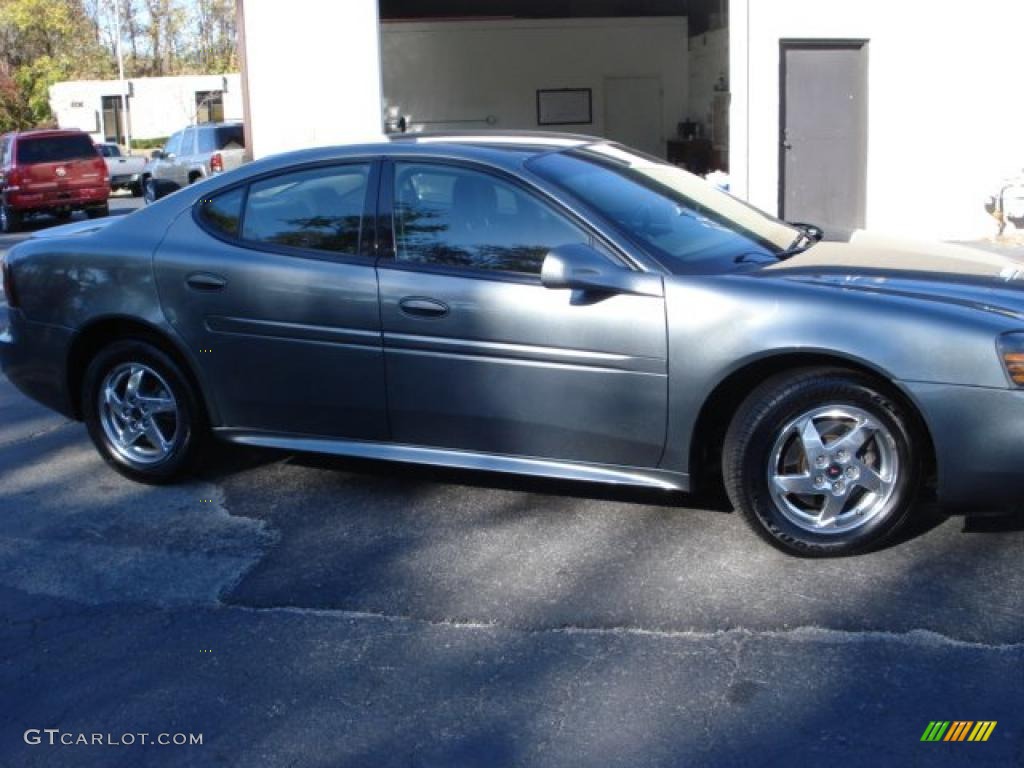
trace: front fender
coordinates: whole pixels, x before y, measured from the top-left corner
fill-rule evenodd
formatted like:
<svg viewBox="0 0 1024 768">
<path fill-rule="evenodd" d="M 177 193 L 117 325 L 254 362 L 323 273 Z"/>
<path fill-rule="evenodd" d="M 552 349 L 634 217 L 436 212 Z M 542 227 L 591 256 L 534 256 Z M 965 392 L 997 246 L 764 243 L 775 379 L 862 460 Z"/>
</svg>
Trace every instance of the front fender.
<svg viewBox="0 0 1024 768">
<path fill-rule="evenodd" d="M 963 307 L 950 307 L 903 298 L 829 288 L 788 280 L 767 280 L 737 275 L 666 279 L 666 300 L 669 340 L 669 418 L 667 444 L 661 467 L 691 471 L 691 445 L 700 412 L 717 387 L 734 373 L 757 362 L 780 357 L 842 360 L 877 373 L 911 396 L 904 382 L 923 382 L 1006 389 L 1007 380 L 996 352 L 995 338 L 1007 329 L 1010 321 Z"/>
</svg>

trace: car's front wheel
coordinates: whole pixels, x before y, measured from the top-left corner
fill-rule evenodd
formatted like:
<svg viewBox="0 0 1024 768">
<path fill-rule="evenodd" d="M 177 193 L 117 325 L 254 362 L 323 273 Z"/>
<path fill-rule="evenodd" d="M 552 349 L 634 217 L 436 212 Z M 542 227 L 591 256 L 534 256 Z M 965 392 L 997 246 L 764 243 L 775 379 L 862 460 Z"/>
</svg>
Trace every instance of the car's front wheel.
<svg viewBox="0 0 1024 768">
<path fill-rule="evenodd" d="M 870 378 L 857 373 L 835 370 L 809 370 L 771 378 L 753 391 L 737 413 L 727 433 L 723 453 L 724 480 L 731 501 L 757 533 L 777 547 L 792 554 L 814 557 L 846 555 L 865 551 L 892 537 L 908 521 L 922 476 L 921 442 L 911 415 Z"/>
<path fill-rule="evenodd" d="M 144 341 L 127 340 L 112 344 L 99 352 L 90 363 L 86 371 L 82 393 L 82 411 L 90 436 L 101 455 L 114 468 L 131 479 L 151 483 L 169 482 L 184 472 L 197 456 L 206 433 L 205 420 L 194 389 L 176 363 L 159 349 Z"/>
</svg>

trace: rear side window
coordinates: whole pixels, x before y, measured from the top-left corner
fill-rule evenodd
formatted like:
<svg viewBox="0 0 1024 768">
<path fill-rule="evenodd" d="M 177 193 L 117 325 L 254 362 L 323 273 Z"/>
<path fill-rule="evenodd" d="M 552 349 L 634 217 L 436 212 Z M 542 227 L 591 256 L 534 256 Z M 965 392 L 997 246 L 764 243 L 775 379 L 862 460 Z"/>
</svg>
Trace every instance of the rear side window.
<svg viewBox="0 0 1024 768">
<path fill-rule="evenodd" d="M 87 134 L 23 138 L 18 141 L 17 158 L 19 164 L 29 164 L 55 162 L 63 162 L 80 159 L 93 158 L 97 156 L 97 150 Z"/>
<path fill-rule="evenodd" d="M 200 216 L 205 223 L 215 231 L 228 236 L 237 236 L 239 232 L 239 226 L 244 198 L 245 188 L 243 187 L 228 192 L 211 199 L 206 199 L 201 203 Z"/>
<path fill-rule="evenodd" d="M 242 238 L 247 241 L 338 253 L 358 254 L 363 212 L 370 170 L 369 163 L 320 168 L 285 174 L 254 183 L 250 186 L 244 213 Z"/>
<path fill-rule="evenodd" d="M 197 153 L 203 154 L 222 150 L 237 149 L 244 149 L 244 134 L 241 126 L 219 126 L 221 127 L 200 129 L 198 136 L 198 146 Z"/>
</svg>

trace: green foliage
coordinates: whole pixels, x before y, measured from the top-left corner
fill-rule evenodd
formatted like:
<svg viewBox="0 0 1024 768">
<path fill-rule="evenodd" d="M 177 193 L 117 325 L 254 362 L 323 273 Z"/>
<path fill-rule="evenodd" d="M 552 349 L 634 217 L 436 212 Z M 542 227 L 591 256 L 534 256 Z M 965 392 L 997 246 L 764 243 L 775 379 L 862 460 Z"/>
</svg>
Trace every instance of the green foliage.
<svg viewBox="0 0 1024 768">
<path fill-rule="evenodd" d="M 118 33 L 111 0 L 0 0 L 0 132 L 48 125 L 53 121 L 47 89 L 58 81 L 82 79 L 110 79 L 117 76 L 116 51 Z M 235 0 L 112 0 L 118 4 L 126 77 L 190 74 L 219 74 L 237 70 Z"/>
<path fill-rule="evenodd" d="M 132 140 L 132 146 L 133 150 L 145 150 L 161 148 L 166 144 L 169 137 L 165 137 L 142 139 L 137 139 L 133 137 Z"/>
<path fill-rule="evenodd" d="M 45 125 L 52 119 L 48 99 L 48 87 L 58 81 L 74 78 L 101 78 L 111 76 L 113 70 L 108 52 L 99 44 L 95 28 L 86 14 L 80 0 L 0 0 L 0 88 L 0 131 Z"/>
</svg>

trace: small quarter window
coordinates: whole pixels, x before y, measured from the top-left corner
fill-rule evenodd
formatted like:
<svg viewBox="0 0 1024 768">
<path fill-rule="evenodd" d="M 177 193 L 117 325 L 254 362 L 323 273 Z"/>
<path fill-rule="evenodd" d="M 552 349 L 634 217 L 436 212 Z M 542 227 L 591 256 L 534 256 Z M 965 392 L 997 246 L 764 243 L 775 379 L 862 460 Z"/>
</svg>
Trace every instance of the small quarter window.
<svg viewBox="0 0 1024 768">
<path fill-rule="evenodd" d="M 200 216 L 207 225 L 219 233 L 230 236 L 237 236 L 239 232 L 239 224 L 244 196 L 244 188 L 239 188 L 201 202 Z"/>
</svg>

